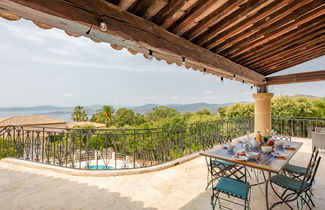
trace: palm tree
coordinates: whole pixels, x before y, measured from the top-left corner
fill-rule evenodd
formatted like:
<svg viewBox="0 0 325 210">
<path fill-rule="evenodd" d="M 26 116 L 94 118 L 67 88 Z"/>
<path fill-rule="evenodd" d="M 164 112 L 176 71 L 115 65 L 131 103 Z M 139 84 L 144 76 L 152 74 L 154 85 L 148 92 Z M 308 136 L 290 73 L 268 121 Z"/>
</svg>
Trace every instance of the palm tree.
<svg viewBox="0 0 325 210">
<path fill-rule="evenodd" d="M 75 107 L 74 108 L 73 113 L 71 115 L 71 119 L 76 122 L 87 121 L 87 114 L 83 106 L 77 106 Z"/>
<path fill-rule="evenodd" d="M 100 109 L 98 113 L 100 120 L 104 122 L 107 128 L 108 126 L 109 128 L 109 124 L 112 122 L 113 116 L 114 111 L 113 106 L 109 105 L 105 105 L 101 108 L 103 109 Z"/>
</svg>

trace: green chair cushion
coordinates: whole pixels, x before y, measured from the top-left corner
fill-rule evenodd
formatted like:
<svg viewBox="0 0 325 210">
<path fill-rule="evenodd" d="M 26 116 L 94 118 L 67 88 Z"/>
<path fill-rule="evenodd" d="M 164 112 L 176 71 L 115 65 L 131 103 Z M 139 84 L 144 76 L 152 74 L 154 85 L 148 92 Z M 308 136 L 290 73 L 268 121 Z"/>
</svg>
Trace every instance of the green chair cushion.
<svg viewBox="0 0 325 210">
<path fill-rule="evenodd" d="M 306 173 L 307 169 L 307 168 L 302 167 L 289 164 L 288 164 L 282 169 L 285 171 L 287 171 L 294 174 L 303 175 Z"/>
<path fill-rule="evenodd" d="M 298 192 L 302 183 L 302 181 L 296 179 L 283 175 L 279 174 L 271 177 L 271 182 L 286 189 L 288 189 L 293 191 Z M 306 182 L 305 182 L 302 190 L 306 189 L 306 188 L 311 186 L 311 184 Z"/>
<path fill-rule="evenodd" d="M 221 178 L 214 188 L 215 190 L 220 191 L 226 194 L 227 194 L 247 200 L 249 191 L 250 189 L 250 185 L 247 181 L 246 183 L 230 178 L 225 177 L 221 177 Z"/>
</svg>

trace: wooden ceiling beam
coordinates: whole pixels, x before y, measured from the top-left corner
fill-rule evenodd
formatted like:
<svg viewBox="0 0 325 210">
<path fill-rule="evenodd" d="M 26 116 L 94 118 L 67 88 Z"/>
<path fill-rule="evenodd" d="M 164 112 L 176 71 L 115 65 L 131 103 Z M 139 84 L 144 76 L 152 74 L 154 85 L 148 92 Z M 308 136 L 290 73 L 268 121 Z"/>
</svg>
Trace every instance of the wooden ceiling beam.
<svg viewBox="0 0 325 210">
<path fill-rule="evenodd" d="M 308 36 L 304 38 L 298 37 L 298 40 L 293 40 L 291 44 L 284 46 L 286 47 L 277 47 L 275 48 L 273 53 L 267 53 L 260 56 L 260 57 L 261 58 L 256 61 L 248 63 L 247 65 L 254 69 L 257 68 L 262 65 L 267 65 L 275 60 L 276 62 L 279 58 L 286 57 L 290 52 L 296 53 L 300 50 L 312 45 L 315 43 L 325 42 L 325 33 L 324 28 L 322 28 L 314 32 L 313 30 L 309 37 Z"/>
<path fill-rule="evenodd" d="M 278 54 L 285 54 L 285 53 L 290 51 L 294 48 L 298 47 L 299 48 L 306 44 L 306 43 L 314 41 L 312 40 L 317 38 L 324 33 L 324 31 L 322 27 L 324 27 L 324 25 L 319 25 L 314 31 L 314 27 L 309 33 L 300 34 L 296 36 L 297 37 L 292 39 L 292 42 L 288 41 L 282 42 L 278 44 L 274 44 L 274 46 L 269 50 L 264 52 L 256 53 L 251 57 L 252 58 L 245 61 L 238 62 L 246 66 L 252 66 L 262 62 L 266 62 L 271 59 Z M 234 59 L 235 62 L 237 62 L 237 59 Z"/>
<path fill-rule="evenodd" d="M 118 5 L 121 9 L 125 11 L 129 9 L 137 0 L 120 0 L 119 4 Z"/>
<path fill-rule="evenodd" d="M 292 59 L 292 61 L 288 63 L 288 62 L 282 64 L 278 64 L 277 66 L 272 67 L 272 69 L 270 69 L 263 75 L 270 75 L 274 73 L 279 72 L 286 69 L 300 64 L 311 60 L 322 56 L 325 55 L 324 52 L 320 51 L 315 51 L 317 52 L 306 54 L 307 55 L 302 55 L 294 59 Z M 322 50 L 324 50 L 323 48 Z"/>
<path fill-rule="evenodd" d="M 137 0 L 136 2 L 128 11 L 138 16 L 140 16 L 148 20 L 152 18 L 154 16 L 160 11 L 168 4 L 168 0 L 154 0 L 156 1 L 148 0 Z"/>
<path fill-rule="evenodd" d="M 183 34 L 186 30 L 194 25 L 196 25 L 195 24 L 194 20 L 200 16 L 209 8 L 218 2 L 214 0 L 200 0 L 191 8 L 187 12 L 185 15 L 180 18 L 172 25 L 167 29 L 175 34 L 179 35 Z"/>
<path fill-rule="evenodd" d="M 260 1 L 252 0 L 248 0 L 247 2 L 241 5 L 240 5 L 239 9 L 232 13 L 200 35 L 200 36 L 193 40 L 193 42 L 210 49 L 213 47 L 208 47 L 211 40 L 224 30 L 229 24 L 238 20 L 239 20 L 247 15 L 251 12 L 257 9 L 261 6 L 265 4 L 269 4 L 267 0 L 258 0 Z M 215 41 L 214 39 L 212 42 Z"/>
<path fill-rule="evenodd" d="M 292 62 L 292 59 L 296 58 L 298 56 L 302 55 L 302 56 L 307 54 L 305 53 L 316 51 L 325 47 L 324 41 L 324 38 L 319 38 L 321 39 L 316 40 L 307 47 L 296 50 L 293 50 L 286 54 L 281 56 L 276 59 L 275 57 L 273 61 L 263 64 L 263 63 L 256 69 L 264 70 L 283 62 Z"/>
<path fill-rule="evenodd" d="M 291 74 L 278 76 L 266 77 L 267 85 L 275 85 L 286 84 L 297 83 L 308 82 L 321 81 L 325 80 L 325 70 L 321 70 L 323 71 L 317 71 L 302 73 Z"/>
<path fill-rule="evenodd" d="M 147 55 L 151 49 L 154 53 L 154 56 L 160 56 L 167 60 L 173 60 L 178 59 L 180 62 L 184 56 L 189 66 L 197 66 L 202 69 L 206 67 L 207 73 L 229 77 L 236 75 L 236 78 L 246 81 L 255 85 L 264 84 L 264 76 L 231 61 L 208 50 L 196 45 L 165 30 L 153 23 L 124 11 L 118 7 L 103 0 L 94 0 L 90 2 L 86 1 L 72 0 L 67 1 L 63 0 L 48 1 L 38 0 L 1 0 L 0 6 L 6 9 L 12 13 L 27 19 L 39 22 L 77 34 L 88 37 L 94 40 L 115 44 Z M 106 22 L 108 28 L 105 32 L 100 30 L 99 26 L 101 22 Z"/>
<path fill-rule="evenodd" d="M 215 37 L 209 40 L 206 44 L 207 48 L 213 48 L 213 47 L 218 45 L 223 42 L 227 41 L 227 39 L 228 39 L 253 25 L 255 23 L 262 19 L 268 18 L 266 17 L 271 14 L 277 9 L 281 8 L 289 3 L 292 0 L 275 0 L 266 6 L 262 8 L 255 13 L 251 15 L 229 28 L 220 33 Z"/>
<path fill-rule="evenodd" d="M 243 63 L 246 65 L 248 62 L 261 57 L 261 55 L 264 55 L 270 52 L 272 52 L 285 44 L 291 43 L 291 41 L 298 37 L 305 36 L 303 35 L 317 30 L 321 28 L 325 27 L 325 23 L 324 18 L 321 17 L 314 19 L 314 21 L 306 23 L 289 32 L 278 37 L 271 41 L 264 44 L 264 45 L 260 46 L 257 48 L 252 49 L 245 53 L 233 58 L 236 62 Z"/>
<path fill-rule="evenodd" d="M 191 41 L 201 34 L 203 33 L 210 27 L 214 24 L 218 22 L 228 16 L 239 8 L 239 5 L 243 3 L 243 1 L 239 0 L 230 0 L 232 1 L 227 1 L 220 7 L 203 19 L 196 25 L 192 28 L 183 34 L 182 33 L 182 37 Z"/>
<path fill-rule="evenodd" d="M 302 54 L 288 60 L 283 60 L 282 62 L 278 63 L 277 64 L 267 68 L 268 69 L 259 69 L 259 72 L 262 74 L 267 76 L 268 75 L 281 71 L 285 69 L 302 63 L 313 59 L 324 55 L 325 53 L 324 48 L 325 50 L 325 47 L 321 47 L 316 49 L 312 52 L 307 52 L 304 54 Z"/>
<path fill-rule="evenodd" d="M 253 48 L 261 45 L 275 38 L 296 28 L 297 27 L 318 17 L 324 15 L 325 4 L 321 1 L 316 1 L 318 2 L 313 2 L 309 4 L 302 8 L 297 9 L 296 11 L 274 23 L 269 26 L 263 30 L 248 37 L 236 44 L 227 49 L 220 52 L 223 55 L 227 56 L 231 53 L 233 57 L 234 56 L 244 53 Z"/>
<path fill-rule="evenodd" d="M 267 19 L 262 19 L 253 24 L 249 27 L 243 31 L 237 34 L 235 34 L 226 41 L 214 46 L 211 46 L 211 51 L 219 53 L 220 52 L 236 44 L 241 42 L 241 40 L 251 38 L 250 36 L 254 37 L 255 35 L 262 34 L 263 30 L 267 28 L 268 26 L 284 17 L 292 12 L 308 3 L 308 1 L 303 0 L 299 0 L 289 4 L 286 6 L 274 11 L 273 13 L 269 15 Z"/>
<path fill-rule="evenodd" d="M 169 22 L 172 18 L 176 11 L 183 7 L 186 2 L 186 0 L 170 0 L 170 1 L 163 9 L 150 19 L 153 22 L 160 26 L 167 22 Z"/>
</svg>

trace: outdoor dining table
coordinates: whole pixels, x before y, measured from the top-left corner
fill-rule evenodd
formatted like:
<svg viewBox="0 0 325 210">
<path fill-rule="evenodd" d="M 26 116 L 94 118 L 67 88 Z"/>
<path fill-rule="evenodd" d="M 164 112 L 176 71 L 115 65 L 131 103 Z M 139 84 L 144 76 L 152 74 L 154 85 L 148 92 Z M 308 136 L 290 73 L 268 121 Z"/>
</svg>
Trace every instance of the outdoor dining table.
<svg viewBox="0 0 325 210">
<path fill-rule="evenodd" d="M 279 174 L 285 166 L 300 148 L 302 146 L 302 142 L 286 141 L 284 145 L 287 147 L 282 146 L 278 146 L 276 149 L 277 152 L 285 153 L 287 157 L 277 157 L 272 155 L 272 153 L 265 153 L 260 150 L 262 149 L 253 149 L 250 151 L 258 152 L 261 154 L 260 158 L 256 160 L 249 159 L 245 161 L 241 160 L 234 159 L 233 157 L 238 150 L 244 150 L 244 145 L 242 142 L 236 143 L 236 147 L 230 152 L 226 147 L 218 148 L 214 148 L 204 152 L 200 152 L 200 155 L 208 157 L 213 159 L 217 159 L 230 162 L 241 165 L 257 169 L 268 173 L 268 174 L 265 186 L 266 200 L 266 208 L 269 209 L 267 194 L 267 184 L 271 177 L 271 173 Z"/>
</svg>

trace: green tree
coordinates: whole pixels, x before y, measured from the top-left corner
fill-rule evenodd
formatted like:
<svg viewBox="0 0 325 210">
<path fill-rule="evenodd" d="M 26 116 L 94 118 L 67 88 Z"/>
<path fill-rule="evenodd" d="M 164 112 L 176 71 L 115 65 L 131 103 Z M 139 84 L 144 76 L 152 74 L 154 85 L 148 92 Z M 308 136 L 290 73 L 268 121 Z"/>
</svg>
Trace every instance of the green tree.
<svg viewBox="0 0 325 210">
<path fill-rule="evenodd" d="M 98 118 L 97 122 L 101 122 L 105 123 L 106 127 L 110 127 L 108 126 L 112 123 L 113 117 L 113 115 L 114 111 L 113 106 L 109 105 L 104 105 L 98 112 Z"/>
<path fill-rule="evenodd" d="M 211 115 L 212 114 L 209 109 L 205 108 L 203 109 L 202 109 L 196 112 L 196 114 L 201 115 Z"/>
<path fill-rule="evenodd" d="M 219 106 L 221 107 L 217 107 L 217 112 L 219 113 L 220 117 L 226 117 L 226 115 L 227 107 L 225 106 Z"/>
<path fill-rule="evenodd" d="M 76 122 L 88 121 L 86 120 L 88 120 L 86 111 L 85 110 L 83 106 L 78 106 L 74 107 L 74 109 L 71 115 L 71 119 Z"/>
<path fill-rule="evenodd" d="M 225 114 L 226 118 L 233 119 L 247 117 L 253 117 L 254 115 L 254 104 L 248 103 L 244 104 L 238 103 L 230 106 L 226 109 L 226 113 Z"/>
<path fill-rule="evenodd" d="M 325 118 L 325 98 L 324 98 L 320 100 L 314 100 L 314 102 L 313 106 L 314 106 L 316 110 L 315 117 Z"/>
<path fill-rule="evenodd" d="M 148 121 L 158 121 L 162 119 L 170 118 L 176 116 L 180 114 L 177 110 L 169 107 L 163 106 L 157 106 L 159 107 L 154 107 L 151 112 L 147 113 L 146 118 L 147 116 Z"/>
<path fill-rule="evenodd" d="M 272 116 L 291 117 L 316 117 L 317 115 L 317 108 L 315 105 L 315 100 L 318 101 L 320 100 L 306 97 L 300 97 L 278 96 L 280 97 L 275 97 L 272 101 Z"/>
<path fill-rule="evenodd" d="M 137 117 L 134 111 L 129 109 L 123 108 L 121 108 L 116 111 L 114 119 L 115 122 L 113 123 L 118 127 L 122 127 L 126 125 L 137 125 Z"/>
</svg>

